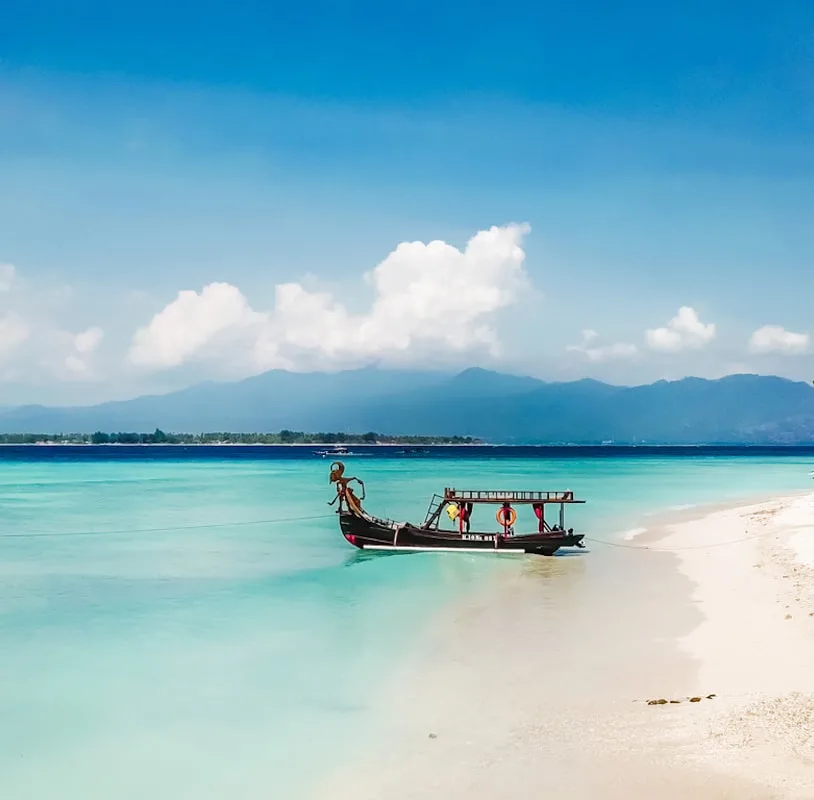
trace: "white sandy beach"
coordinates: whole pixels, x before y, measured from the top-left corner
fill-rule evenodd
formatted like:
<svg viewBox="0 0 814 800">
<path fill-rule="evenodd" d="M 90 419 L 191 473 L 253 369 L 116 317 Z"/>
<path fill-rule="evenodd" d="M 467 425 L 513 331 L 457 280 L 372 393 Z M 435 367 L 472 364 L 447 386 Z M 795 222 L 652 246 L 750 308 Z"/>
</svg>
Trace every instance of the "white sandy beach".
<svg viewBox="0 0 814 800">
<path fill-rule="evenodd" d="M 814 495 L 799 495 L 722 509 L 683 510 L 613 547 L 596 542 L 586 558 L 528 559 L 520 569 L 507 566 L 492 588 L 444 614 L 415 658 L 397 678 L 383 702 L 383 722 L 374 742 L 359 742 L 358 761 L 324 787 L 325 798 L 568 798 L 572 800 L 638 798 L 814 799 Z M 647 700 L 674 701 L 651 706 Z"/>
</svg>

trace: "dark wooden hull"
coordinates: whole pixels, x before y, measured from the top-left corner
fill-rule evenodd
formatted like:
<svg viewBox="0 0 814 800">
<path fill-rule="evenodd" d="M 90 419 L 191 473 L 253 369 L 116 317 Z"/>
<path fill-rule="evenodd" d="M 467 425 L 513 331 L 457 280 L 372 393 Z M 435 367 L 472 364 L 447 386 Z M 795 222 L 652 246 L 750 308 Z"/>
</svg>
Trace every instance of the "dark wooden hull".
<svg viewBox="0 0 814 800">
<path fill-rule="evenodd" d="M 366 516 L 359 516 L 350 512 L 340 512 L 340 525 L 343 535 L 350 544 L 361 549 L 406 552 L 432 550 L 469 552 L 476 551 L 480 552 L 551 555 L 562 547 L 581 547 L 584 534 L 571 534 L 563 532 L 554 532 L 508 535 L 490 533 L 463 533 L 418 527 L 405 523 L 395 523 Z"/>
</svg>

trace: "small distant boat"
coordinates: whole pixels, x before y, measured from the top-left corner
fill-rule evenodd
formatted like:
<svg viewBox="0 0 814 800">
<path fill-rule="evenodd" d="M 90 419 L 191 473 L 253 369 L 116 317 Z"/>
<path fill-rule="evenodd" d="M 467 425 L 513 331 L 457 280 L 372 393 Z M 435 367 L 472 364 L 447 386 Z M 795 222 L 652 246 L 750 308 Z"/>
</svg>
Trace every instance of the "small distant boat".
<svg viewBox="0 0 814 800">
<path fill-rule="evenodd" d="M 353 453 L 343 446 L 337 446 L 330 449 L 313 451 L 314 455 L 318 455 L 322 457 L 332 457 L 353 455 Z"/>
<path fill-rule="evenodd" d="M 443 494 L 433 496 L 423 523 L 418 525 L 375 517 L 363 509 L 362 502 L 365 498 L 365 485 L 359 478 L 344 476 L 345 466 L 340 460 L 331 465 L 330 482 L 336 485 L 336 496 L 330 505 L 338 501 L 337 511 L 343 536 L 353 546 L 366 550 L 414 552 L 419 551 L 444 551 L 552 555 L 562 548 L 583 548 L 584 534 L 574 533 L 573 528 L 565 529 L 565 505 L 585 503 L 575 498 L 572 491 L 531 491 L 461 490 L 446 488 Z M 470 523 L 474 508 L 481 505 L 498 506 L 495 516 L 497 531 L 472 533 Z M 536 520 L 537 532 L 515 533 L 517 515 L 514 506 L 532 506 Z M 552 525 L 546 518 L 547 507 L 552 505 L 558 510 L 558 521 Z M 457 529 L 445 529 L 440 526 L 445 513 Z M 361 496 L 357 496 L 351 486 L 352 481 L 361 487 Z"/>
<path fill-rule="evenodd" d="M 313 451 L 313 454 L 325 458 L 329 457 L 348 456 L 364 456 L 371 455 L 368 453 L 360 453 L 351 451 L 343 446 L 337 446 L 330 449 Z"/>
</svg>

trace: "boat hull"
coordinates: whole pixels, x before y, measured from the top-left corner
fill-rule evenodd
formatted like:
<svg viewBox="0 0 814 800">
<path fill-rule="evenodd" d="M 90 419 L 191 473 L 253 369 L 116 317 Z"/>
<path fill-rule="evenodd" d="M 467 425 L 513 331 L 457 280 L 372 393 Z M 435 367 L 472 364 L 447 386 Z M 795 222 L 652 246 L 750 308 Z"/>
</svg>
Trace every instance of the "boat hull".
<svg viewBox="0 0 814 800">
<path fill-rule="evenodd" d="M 340 525 L 343 535 L 349 543 L 360 549 L 405 552 L 430 551 L 485 552 L 490 553 L 552 555 L 564 547 L 582 547 L 583 534 L 554 532 L 508 535 L 490 533 L 460 533 L 419 527 L 408 524 L 392 523 L 347 512 L 340 512 Z"/>
</svg>

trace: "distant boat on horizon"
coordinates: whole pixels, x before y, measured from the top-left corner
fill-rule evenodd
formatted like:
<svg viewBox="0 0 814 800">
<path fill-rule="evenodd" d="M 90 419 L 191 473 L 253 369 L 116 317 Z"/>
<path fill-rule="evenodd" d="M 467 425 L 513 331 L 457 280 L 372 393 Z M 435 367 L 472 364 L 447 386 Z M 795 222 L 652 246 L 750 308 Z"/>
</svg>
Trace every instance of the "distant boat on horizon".
<svg viewBox="0 0 814 800">
<path fill-rule="evenodd" d="M 312 451 L 314 455 L 320 456 L 324 458 L 342 456 L 355 456 L 370 455 L 366 453 L 355 453 L 342 446 L 336 446 L 330 449 Z"/>
</svg>

